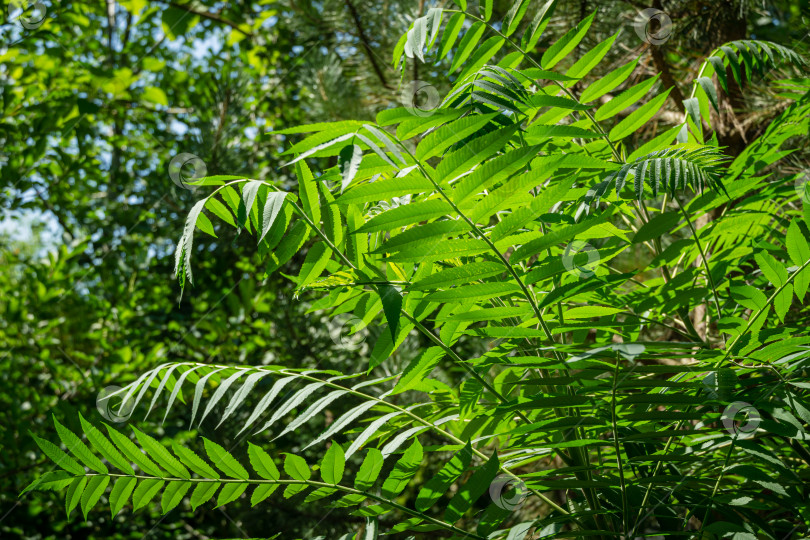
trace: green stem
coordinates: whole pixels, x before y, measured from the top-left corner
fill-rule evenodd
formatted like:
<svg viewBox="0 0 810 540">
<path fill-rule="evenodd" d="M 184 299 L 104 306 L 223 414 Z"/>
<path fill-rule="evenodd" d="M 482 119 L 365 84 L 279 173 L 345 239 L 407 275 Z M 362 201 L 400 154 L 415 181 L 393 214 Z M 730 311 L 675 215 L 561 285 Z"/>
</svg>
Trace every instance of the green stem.
<svg viewBox="0 0 810 540">
<path fill-rule="evenodd" d="M 623 462 L 621 455 L 621 450 L 619 440 L 616 410 L 616 394 L 619 365 L 619 357 L 617 353 L 612 392 L 612 401 L 611 412 L 613 433 L 614 449 L 616 453 L 616 457 L 619 474 L 622 499 L 622 511 L 623 533 L 627 534 L 629 527 L 629 513 L 630 509 L 626 489 Z"/>
<path fill-rule="evenodd" d="M 715 282 L 709 267 L 705 252 L 702 247 L 698 234 L 688 214 L 676 196 L 675 200 L 688 225 L 700 254 L 703 266 L 707 275 L 708 280 L 712 290 L 718 321 L 722 318 L 722 313 L 720 303 L 719 296 Z M 721 333 L 724 343 L 725 341 L 724 334 Z"/>
<path fill-rule="evenodd" d="M 728 467 L 729 462 L 733 451 L 736 439 L 733 439 L 731 444 L 729 447 L 725 461 L 722 470 L 718 476 L 709 499 L 700 528 L 697 534 L 698 539 L 702 537 L 702 533 L 704 529 L 710 512 L 712 507 L 714 498 L 718 490 L 720 484 Z"/>
<path fill-rule="evenodd" d="M 492 241 L 471 219 L 462 212 L 460 208 L 456 205 L 439 184 L 403 143 L 396 138 L 391 138 L 407 153 L 417 166 L 424 177 L 431 182 L 435 189 L 451 207 L 455 213 L 459 215 L 467 224 L 477 236 L 485 242 L 489 248 L 496 256 L 519 286 L 523 294 L 529 303 L 544 333 L 549 341 L 553 343 L 556 342 L 539 309 L 536 300 L 516 271 L 503 254 L 495 245 Z M 558 360 L 563 361 L 562 354 L 555 350 L 554 353 Z"/>
<path fill-rule="evenodd" d="M 220 479 L 163 477 L 109 473 L 105 474 L 95 473 L 87 473 L 83 476 L 89 477 L 100 476 L 134 478 L 144 480 L 157 480 L 173 482 L 212 483 L 224 483 L 290 485 L 305 485 L 320 488 L 334 489 L 353 495 L 361 495 L 392 507 L 404 513 L 424 520 L 434 525 L 466 537 L 486 540 L 486 538 L 460 529 L 449 523 L 445 522 L 409 508 L 394 501 L 372 493 L 359 490 L 346 486 L 311 480 L 300 480 L 296 479 L 284 480 L 278 479 L 274 480 L 258 479 Z"/>
<path fill-rule="evenodd" d="M 810 265 L 810 259 L 788 277 L 784 284 L 777 288 L 768 299 L 765 305 L 754 314 L 749 317 L 748 322 L 745 329 L 739 334 L 727 345 L 725 354 L 722 359 L 718 361 L 714 368 L 717 369 L 729 356 L 734 347 L 739 341 L 750 329 L 756 320 L 764 313 L 768 310 L 773 303 L 775 299 L 794 279 L 797 275 Z"/>
<path fill-rule="evenodd" d="M 463 446 L 467 443 L 450 433 L 444 430 L 429 421 L 422 418 L 408 410 L 399 406 L 367 394 L 338 385 L 327 381 L 324 385 L 335 389 L 345 390 L 350 394 L 366 400 L 373 401 L 408 416 L 416 422 L 425 426 L 456 444 Z M 569 512 L 559 506 L 541 493 L 534 489 L 527 488 L 536 496 L 548 504 L 555 510 L 567 515 Z M 499 466 L 499 470 L 504 474 L 517 481 L 522 483 L 521 479 L 511 471 L 503 466 Z M 283 369 L 281 373 L 298 376 L 316 382 L 325 382 L 315 377 L 291 372 L 287 373 Z M 472 447 L 473 453 L 486 462 L 490 457 Z"/>
</svg>

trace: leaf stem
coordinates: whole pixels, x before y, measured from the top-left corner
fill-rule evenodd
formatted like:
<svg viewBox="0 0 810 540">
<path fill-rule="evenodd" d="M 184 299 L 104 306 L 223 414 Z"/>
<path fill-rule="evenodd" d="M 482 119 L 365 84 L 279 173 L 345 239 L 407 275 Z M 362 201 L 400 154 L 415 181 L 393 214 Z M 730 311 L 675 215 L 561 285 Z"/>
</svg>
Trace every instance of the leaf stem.
<svg viewBox="0 0 810 540">
<path fill-rule="evenodd" d="M 549 341 L 555 343 L 554 338 L 539 309 L 536 300 L 523 281 L 501 251 L 495 245 L 489 237 L 456 205 L 439 184 L 403 143 L 396 138 L 392 137 L 395 142 L 405 151 L 414 162 L 424 177 L 431 182 L 436 190 L 459 216 L 465 221 L 475 234 L 487 244 L 490 249 L 504 266 L 521 289 L 523 294 L 529 303 L 540 324 L 543 331 Z M 563 359 L 559 351 L 554 350 L 554 353 L 558 360 L 562 361 Z"/>
<path fill-rule="evenodd" d="M 712 290 L 715 306 L 717 312 L 718 322 L 722 319 L 722 314 L 719 297 L 716 285 L 710 269 L 708 263 L 705 252 L 701 244 L 698 233 L 692 223 L 687 211 L 685 210 L 677 197 L 672 197 L 676 202 L 688 225 L 700 254 L 701 260 L 705 270 L 710 285 Z M 722 332 L 720 334 L 725 344 L 725 338 Z"/>
<path fill-rule="evenodd" d="M 466 537 L 486 540 L 486 538 L 460 529 L 449 523 L 440 520 L 418 511 L 409 508 L 394 501 L 378 495 L 346 486 L 311 480 L 290 479 L 286 480 L 278 479 L 274 480 L 260 479 L 237 479 L 229 478 L 223 479 L 162 477 L 142 475 L 135 475 L 111 473 L 106 474 L 94 473 L 85 473 L 86 477 L 102 476 L 134 478 L 142 480 L 156 480 L 172 482 L 213 483 L 221 484 L 223 483 L 289 485 L 305 485 L 320 488 L 335 489 L 353 495 L 361 495 L 397 509 L 402 512 L 424 520 L 432 524 Z"/>
<path fill-rule="evenodd" d="M 754 314 L 749 317 L 748 322 L 745 329 L 739 334 L 727 346 L 725 356 L 714 365 L 716 370 L 729 356 L 734 347 L 750 329 L 755 321 L 772 305 L 775 299 L 781 291 L 790 284 L 797 275 L 810 265 L 810 259 L 804 263 L 804 264 L 791 274 L 785 282 L 781 286 L 776 289 L 768 299 L 765 305 Z"/>
<path fill-rule="evenodd" d="M 622 510 L 623 532 L 627 535 L 629 528 L 629 513 L 630 509 L 627 495 L 623 463 L 619 441 L 616 408 L 616 393 L 619 368 L 619 356 L 617 353 L 616 363 L 614 371 L 612 394 L 611 413 L 614 446 L 619 474 L 622 499 Z"/>
<path fill-rule="evenodd" d="M 400 406 L 370 395 L 343 387 L 334 383 L 326 382 L 325 386 L 343 390 L 362 399 L 375 401 L 381 405 L 397 411 L 408 416 L 417 422 L 425 426 L 458 445 L 464 446 L 466 443 L 451 433 L 442 429 L 431 422 L 423 418 Z M 555 510 L 565 514 L 569 513 L 537 490 L 528 488 L 536 496 L 548 504 Z M 500 471 L 515 480 L 523 482 L 518 476 L 502 465 L 498 467 Z M 485 461 L 490 458 L 475 448 L 471 450 L 481 459 Z M 321 382 L 321 380 L 315 377 L 294 373 L 289 373 L 309 380 Z M 282 369 L 282 373 L 286 373 Z"/>
</svg>

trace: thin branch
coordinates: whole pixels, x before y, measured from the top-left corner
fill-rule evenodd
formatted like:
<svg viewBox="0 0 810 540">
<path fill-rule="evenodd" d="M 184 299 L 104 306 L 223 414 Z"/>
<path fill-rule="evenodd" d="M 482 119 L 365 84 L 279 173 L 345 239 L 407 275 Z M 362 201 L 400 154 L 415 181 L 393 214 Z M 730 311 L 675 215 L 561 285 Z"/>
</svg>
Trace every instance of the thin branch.
<svg viewBox="0 0 810 540">
<path fill-rule="evenodd" d="M 699 251 L 702 262 L 706 272 L 708 281 L 711 287 L 717 312 L 718 322 L 722 319 L 722 313 L 717 288 L 709 267 L 705 252 L 701 244 L 697 231 L 693 225 L 688 213 L 683 207 L 678 199 L 675 197 L 674 199 L 682 213 L 692 233 L 692 236 Z"/>
<path fill-rule="evenodd" d="M 177 3 L 172 1 L 160 0 L 163 1 L 170 6 L 213 21 L 224 24 L 238 31 L 247 37 L 253 37 L 252 33 L 244 29 L 237 23 L 228 19 L 227 19 L 216 13 L 198 10 L 190 5 Z"/>
<path fill-rule="evenodd" d="M 114 58 L 113 39 L 115 27 L 115 18 L 116 4 L 115 0 L 106 0 L 106 8 L 108 27 L 108 37 L 109 61 L 111 65 L 114 63 Z"/>
<path fill-rule="evenodd" d="M 360 39 L 367 56 L 373 68 L 383 87 L 387 89 L 393 89 L 387 81 L 383 72 L 376 59 L 368 38 L 365 33 L 360 17 L 355 7 L 350 0 L 345 0 L 345 3 L 350 13 L 356 27 Z"/>
<path fill-rule="evenodd" d="M 650 46 L 649 48 L 655 67 L 661 76 L 661 80 L 665 88 L 671 88 L 670 98 L 672 97 L 681 113 L 685 113 L 684 98 L 683 94 L 673 77 L 669 66 L 660 48 L 656 46 Z"/>
</svg>

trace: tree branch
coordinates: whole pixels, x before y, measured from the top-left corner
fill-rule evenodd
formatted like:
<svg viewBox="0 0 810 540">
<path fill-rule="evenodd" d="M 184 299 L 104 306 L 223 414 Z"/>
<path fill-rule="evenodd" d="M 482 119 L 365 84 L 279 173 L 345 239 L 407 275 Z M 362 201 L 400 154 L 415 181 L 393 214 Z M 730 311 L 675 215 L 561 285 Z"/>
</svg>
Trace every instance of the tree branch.
<svg viewBox="0 0 810 540">
<path fill-rule="evenodd" d="M 345 0 L 345 3 L 350 13 L 356 27 L 360 39 L 367 56 L 373 68 L 383 87 L 387 89 L 394 89 L 388 83 L 382 70 L 375 58 L 374 53 L 371 47 L 370 42 L 366 35 L 358 13 L 355 7 L 351 2 L 351 0 Z"/>
<path fill-rule="evenodd" d="M 216 13 L 205 11 L 196 10 L 195 8 L 190 5 L 177 3 L 173 1 L 168 1 L 162 0 L 170 6 L 207 19 L 224 24 L 238 31 L 247 37 L 253 37 L 252 33 L 241 28 L 239 24 L 230 20 L 224 18 Z"/>
<path fill-rule="evenodd" d="M 665 88 L 672 88 L 670 96 L 673 98 L 680 112 L 685 114 L 685 108 L 683 103 L 684 99 L 683 93 L 678 86 L 671 73 L 670 68 L 660 48 L 656 46 L 650 46 L 649 48 L 655 67 L 661 76 L 661 80 Z"/>
</svg>

